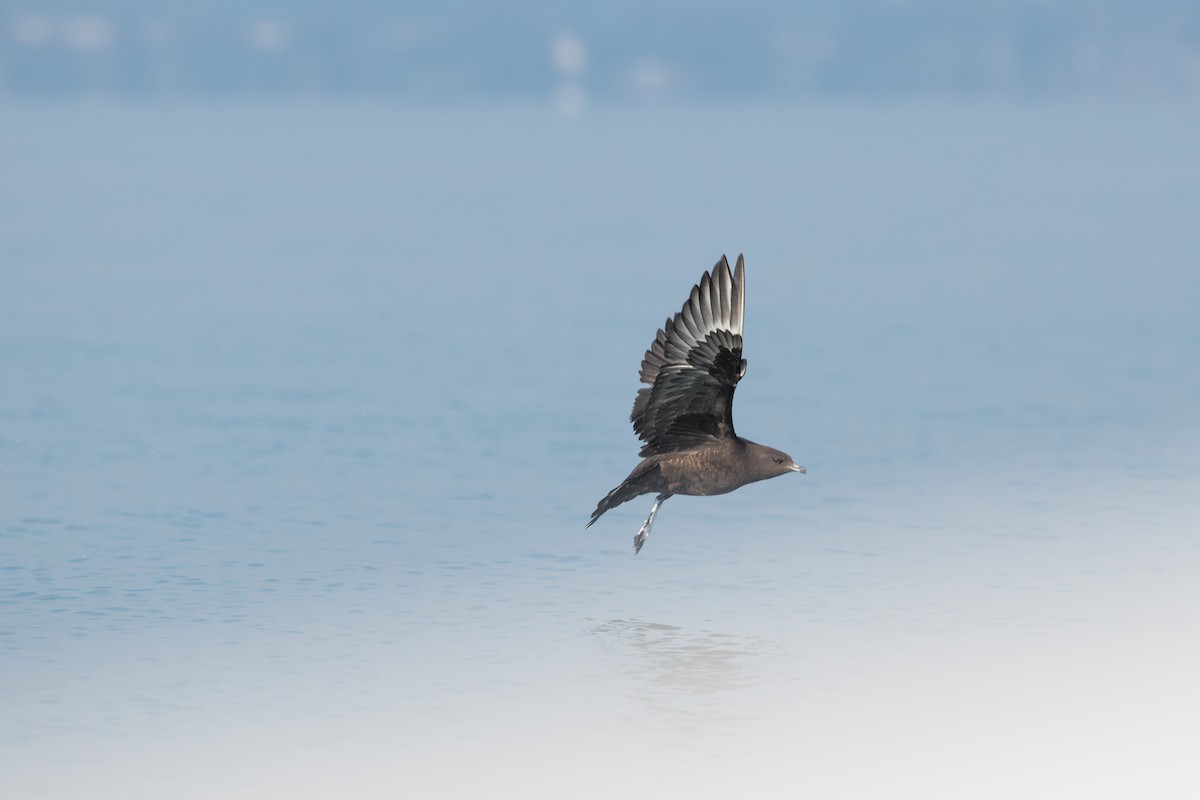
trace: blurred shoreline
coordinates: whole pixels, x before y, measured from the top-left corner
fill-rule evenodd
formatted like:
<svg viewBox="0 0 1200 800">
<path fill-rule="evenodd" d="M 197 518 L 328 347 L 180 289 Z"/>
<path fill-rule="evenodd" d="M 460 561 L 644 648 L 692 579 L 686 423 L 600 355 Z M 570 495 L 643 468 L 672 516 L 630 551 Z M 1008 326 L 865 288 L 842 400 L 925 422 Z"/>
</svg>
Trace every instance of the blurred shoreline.
<svg viewBox="0 0 1200 800">
<path fill-rule="evenodd" d="M 751 97 L 801 101 L 811 98 L 1195 98 L 1200 96 L 1200 6 L 1180 0 L 1046 3 L 1029 0 L 995 0 L 966 4 L 905 0 L 847 2 L 815 7 L 768 1 L 735 8 L 706 3 L 689 5 L 617 3 L 571 8 L 548 2 L 525 3 L 519 11 L 475 1 L 400 7 L 377 0 L 332 5 L 213 2 L 194 7 L 137 0 L 110 0 L 86 6 L 17 7 L 0 14 L 0 97 L 234 97 L 245 94 L 281 96 L 377 96 L 436 103 L 456 100 L 551 98 L 562 114 L 575 114 L 592 104 L 623 100 L 641 103 Z"/>
</svg>

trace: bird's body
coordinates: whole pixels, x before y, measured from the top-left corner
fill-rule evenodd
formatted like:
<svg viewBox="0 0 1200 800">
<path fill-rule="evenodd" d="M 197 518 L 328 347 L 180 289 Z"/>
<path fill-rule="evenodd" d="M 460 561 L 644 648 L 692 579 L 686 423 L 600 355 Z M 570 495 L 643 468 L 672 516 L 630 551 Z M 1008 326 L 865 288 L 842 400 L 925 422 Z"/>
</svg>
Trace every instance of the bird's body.
<svg viewBox="0 0 1200 800">
<path fill-rule="evenodd" d="M 742 355 L 744 295 L 744 260 L 740 255 L 733 273 L 725 257 L 695 285 L 685 306 L 659 330 L 642 363 L 641 380 L 648 385 L 638 391 L 631 416 L 632 427 L 645 443 L 640 453 L 643 459 L 623 482 L 598 503 L 588 526 L 610 509 L 645 493 L 658 494 L 650 514 L 635 539 L 635 552 L 640 551 L 663 501 L 675 494 L 707 496 L 728 493 L 748 483 L 792 472 L 805 472 L 785 453 L 741 438 L 733 431 L 732 396 L 747 367 Z"/>
</svg>

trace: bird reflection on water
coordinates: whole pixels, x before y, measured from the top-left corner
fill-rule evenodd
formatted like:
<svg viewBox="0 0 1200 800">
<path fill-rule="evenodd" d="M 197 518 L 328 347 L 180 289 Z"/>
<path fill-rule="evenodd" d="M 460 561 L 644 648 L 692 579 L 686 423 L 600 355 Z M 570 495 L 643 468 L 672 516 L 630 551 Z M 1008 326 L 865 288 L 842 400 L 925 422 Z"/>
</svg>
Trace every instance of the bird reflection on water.
<svg viewBox="0 0 1200 800">
<path fill-rule="evenodd" d="M 695 734 L 710 728 L 727 732 L 758 720 L 758 715 L 749 711 L 754 704 L 730 703 L 730 695 L 745 692 L 759 685 L 764 666 L 774 648 L 770 642 L 759 637 L 720 633 L 634 619 L 595 621 L 591 630 L 617 669 L 626 674 L 626 698 L 632 705 L 628 716 L 640 727 L 653 722 L 668 737 L 685 730 Z M 693 744 L 706 738 L 689 735 L 683 740 Z M 729 708 L 739 708 L 738 713 L 730 713 Z"/>
</svg>

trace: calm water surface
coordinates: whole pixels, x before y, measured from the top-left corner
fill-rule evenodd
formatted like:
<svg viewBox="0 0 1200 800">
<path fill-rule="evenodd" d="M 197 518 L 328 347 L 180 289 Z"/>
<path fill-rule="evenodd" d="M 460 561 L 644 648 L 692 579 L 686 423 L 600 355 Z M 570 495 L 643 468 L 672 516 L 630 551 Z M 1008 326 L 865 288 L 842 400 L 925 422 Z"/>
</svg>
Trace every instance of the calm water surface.
<svg viewBox="0 0 1200 800">
<path fill-rule="evenodd" d="M 1200 113 L 1183 109 L 920 106 L 600 110 L 565 120 L 539 108 L 475 110 L 303 103 L 265 106 L 16 106 L 4 109 L 0 151 L 0 761 L 8 796 L 30 798 L 741 796 L 902 797 L 1193 797 L 1199 789 L 1200 549 L 1200 270 Z M 748 256 L 747 378 L 738 392 L 738 433 L 789 451 L 810 470 L 715 498 L 672 498 L 638 558 L 630 542 L 651 501 L 644 497 L 582 529 L 595 502 L 633 467 L 637 446 L 627 421 L 643 350 L 704 268 L 743 249 Z"/>
</svg>

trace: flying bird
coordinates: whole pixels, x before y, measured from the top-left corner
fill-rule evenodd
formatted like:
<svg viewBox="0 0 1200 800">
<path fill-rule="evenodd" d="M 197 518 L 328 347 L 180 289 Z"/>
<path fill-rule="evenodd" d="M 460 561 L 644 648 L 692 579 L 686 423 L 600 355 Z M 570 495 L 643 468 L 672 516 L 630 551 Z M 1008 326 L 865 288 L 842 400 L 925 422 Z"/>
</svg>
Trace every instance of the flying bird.
<svg viewBox="0 0 1200 800">
<path fill-rule="evenodd" d="M 663 502 L 675 494 L 707 496 L 728 493 L 743 485 L 792 472 L 807 472 L 786 453 L 737 436 L 733 427 L 732 402 L 737 384 L 746 373 L 747 361 L 743 359 L 744 259 L 740 254 L 732 274 L 725 256 L 694 286 L 681 311 L 666 320 L 641 363 L 640 379 L 646 386 L 638 390 L 630 419 L 636 434 L 644 443 L 638 455 L 643 458 L 624 481 L 600 500 L 586 527 L 596 522 L 605 512 L 643 494 L 658 493 L 650 512 L 634 539 L 635 554 L 641 551 Z"/>
</svg>

